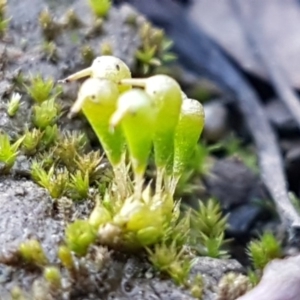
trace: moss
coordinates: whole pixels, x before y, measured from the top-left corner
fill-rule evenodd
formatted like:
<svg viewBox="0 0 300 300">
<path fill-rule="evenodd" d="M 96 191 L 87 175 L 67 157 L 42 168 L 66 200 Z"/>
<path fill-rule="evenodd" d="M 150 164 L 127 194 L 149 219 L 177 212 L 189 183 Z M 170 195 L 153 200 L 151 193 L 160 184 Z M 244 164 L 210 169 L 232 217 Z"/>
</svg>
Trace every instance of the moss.
<svg viewBox="0 0 300 300">
<path fill-rule="evenodd" d="M 22 144 L 22 149 L 25 154 L 30 156 L 35 154 L 38 150 L 38 148 L 43 136 L 43 132 L 40 130 L 35 128 L 31 130 L 30 131 L 27 127 L 25 130 L 23 143 Z"/>
<path fill-rule="evenodd" d="M 100 51 L 101 55 L 113 55 L 113 51 L 112 46 L 109 42 L 102 42 L 100 45 Z"/>
<path fill-rule="evenodd" d="M 77 220 L 73 223 L 68 225 L 66 229 L 66 242 L 69 248 L 70 249 L 75 252 L 78 256 L 84 256 L 87 252 L 90 245 L 95 242 L 96 238 L 96 232 L 92 226 L 86 221 L 82 220 Z"/>
<path fill-rule="evenodd" d="M 52 62 L 56 62 L 58 59 L 58 55 L 57 46 L 54 41 L 44 41 L 42 45 L 42 51 L 44 52 L 46 59 L 52 61 Z M 47 97 L 46 98 L 47 100 Z"/>
<path fill-rule="evenodd" d="M 111 0 L 88 0 L 89 4 L 92 10 L 97 17 L 103 17 L 107 16 L 108 13 L 112 5 L 112 4 Z"/>
<path fill-rule="evenodd" d="M 59 300 L 62 283 L 66 283 L 65 292 L 73 296 L 72 292 L 76 291 L 75 283 L 80 285 L 81 290 L 97 294 L 99 289 L 95 291 L 89 285 L 94 279 L 94 269 L 99 275 L 106 260 L 110 259 L 107 248 L 132 253 L 136 251 L 145 253 L 148 248 L 149 258 L 158 270 L 171 276 L 177 284 L 187 286 L 187 278 L 193 261 L 186 250 L 190 227 L 189 213 L 180 220 L 179 213 L 179 203 L 175 198 L 169 184 L 172 180 L 169 173 L 164 179 L 159 192 L 155 192 L 146 182 L 143 171 L 140 182 L 133 175 L 132 167 L 140 157 L 135 158 L 133 148 L 124 151 L 121 163 L 109 168 L 104 156 L 109 156 L 110 149 L 92 151 L 86 147 L 86 137 L 80 132 L 61 131 L 67 120 L 58 121 L 63 115 L 64 110 L 58 103 L 59 86 L 51 79 L 37 74 L 25 81 L 21 74 L 14 79 L 15 88 L 21 89 L 26 81 L 26 101 L 30 97 L 33 101 L 31 124 L 24 128 L 24 136 L 14 144 L 6 135 L 0 143 L 1 149 L 0 157 L 9 169 L 12 167 L 18 154 L 19 147 L 28 156 L 32 156 L 31 167 L 31 175 L 33 180 L 48 191 L 54 201 L 51 203 L 53 218 L 61 220 L 66 225 L 65 243 L 60 246 L 57 255 L 61 262 L 50 264 L 39 242 L 34 240 L 26 241 L 20 246 L 20 254 L 27 265 L 38 266 L 39 277 L 34 281 L 29 299 L 33 297 L 43 299 L 48 296 Z M 58 63 L 61 44 L 56 38 L 63 28 L 75 29 L 82 24 L 74 11 L 67 11 L 65 24 L 58 24 L 52 14 L 47 9 L 40 13 L 39 21 L 45 38 L 42 48 L 43 58 Z M 148 40 L 149 44 L 159 44 L 154 53 L 151 47 L 145 46 L 140 54 L 140 61 L 153 67 L 159 64 L 155 59 L 166 61 L 162 54 L 167 52 L 171 43 L 164 43 L 163 32 L 151 30 L 144 34 L 144 41 Z M 91 64 L 97 54 L 88 46 L 82 49 L 82 58 L 86 64 Z M 118 95 L 131 88 L 119 83 L 120 77 L 114 81 Z M 105 19 L 97 18 L 94 23 L 94 33 L 101 30 Z M 12 100 L 8 112 L 12 117 L 17 112 L 18 102 Z M 17 300 L 26 297 L 22 290 L 16 288 L 12 293 Z M 111 53 L 110 40 L 102 48 L 106 54 Z M 148 162 L 149 154 L 143 156 L 145 168 Z M 126 78 L 131 76 L 129 68 L 125 71 Z M 95 116 L 101 116 L 101 110 L 97 110 Z M 161 262 L 168 257 L 168 263 Z M 124 118 L 120 122 L 124 128 Z M 87 200 L 79 203 L 75 200 Z M 195 289 L 194 294 L 201 293 Z M 132 145 L 137 143 L 133 140 Z"/>
<path fill-rule="evenodd" d="M 31 168 L 31 175 L 34 181 L 44 188 L 48 190 L 52 198 L 56 199 L 61 197 L 67 193 L 69 180 L 69 175 L 68 171 L 64 168 L 57 168 L 53 165 L 48 172 L 43 168 L 42 164 L 38 162 L 33 162 Z"/>
<path fill-rule="evenodd" d="M 40 13 L 39 18 L 39 23 L 41 27 L 43 33 L 46 40 L 51 41 L 55 39 L 60 32 L 61 30 L 61 26 L 56 22 L 48 9 L 45 9 Z"/>
<path fill-rule="evenodd" d="M 140 68 L 143 74 L 150 74 L 154 72 L 156 68 L 162 66 L 162 65 L 176 60 L 176 55 L 169 51 L 172 47 L 172 43 L 165 35 L 162 29 L 158 29 L 152 26 L 149 22 L 144 22 L 140 28 L 139 34 L 142 42 L 140 49 L 136 53 L 136 57 L 139 64 L 138 68 Z"/>
<path fill-rule="evenodd" d="M 53 290 L 62 288 L 62 281 L 61 274 L 58 268 L 56 267 L 51 267 L 49 266 L 44 269 L 44 276 L 45 280 L 49 283 L 49 285 Z"/>
<path fill-rule="evenodd" d="M 18 111 L 20 107 L 21 103 L 20 104 L 21 96 L 19 93 L 13 93 L 11 97 L 7 106 L 7 112 L 10 117 L 14 117 Z"/>
<path fill-rule="evenodd" d="M 7 0 L 1 0 L 0 3 L 0 37 L 3 37 L 6 32 L 7 29 L 9 24 L 10 19 L 7 19 L 5 16 L 6 8 L 7 4 Z"/>
<path fill-rule="evenodd" d="M 172 242 L 170 245 L 162 244 L 156 244 L 153 250 L 148 249 L 149 259 L 152 263 L 159 271 L 168 273 L 175 282 L 176 284 L 181 285 L 185 285 L 191 268 L 192 266 L 192 262 L 189 257 L 185 257 L 184 250 L 177 247 L 176 243 Z"/>
<path fill-rule="evenodd" d="M 27 88 L 26 89 L 31 98 L 38 103 L 41 103 L 49 99 L 53 90 L 54 90 L 54 80 L 50 78 L 46 80 L 43 79 L 41 75 L 37 75 L 30 78 L 30 85 L 25 87 Z"/>
<path fill-rule="evenodd" d="M 0 163 L 2 163 L 2 170 L 1 168 L 2 173 L 8 173 L 13 166 L 16 160 L 18 154 L 18 150 L 20 147 L 24 139 L 24 137 L 19 138 L 18 140 L 13 143 L 11 143 L 10 138 L 7 134 L 3 133 L 0 132 Z"/>
<path fill-rule="evenodd" d="M 42 130 L 45 130 L 48 126 L 53 125 L 57 121 L 59 117 L 60 109 L 59 105 L 55 102 L 55 98 L 51 98 L 50 100 L 45 101 L 40 104 L 37 104 L 33 106 L 33 116 L 32 120 L 34 125 L 38 128 Z"/>
<path fill-rule="evenodd" d="M 83 25 L 82 22 L 79 17 L 75 12 L 73 9 L 69 9 L 65 14 L 64 18 L 65 18 L 64 24 L 65 28 L 72 29 L 76 29 L 82 26 Z"/>
<path fill-rule="evenodd" d="M 191 293 L 191 295 L 197 299 L 199 299 L 201 300 L 203 296 L 204 284 L 203 278 L 201 274 L 197 274 L 194 278 L 189 284 L 189 289 Z"/>
<path fill-rule="evenodd" d="M 248 246 L 248 254 L 250 257 L 252 261 L 253 265 L 256 270 L 263 270 L 266 265 L 273 259 L 277 258 L 281 258 L 283 254 L 281 246 L 274 235 L 270 232 L 266 232 L 259 238 L 261 239 L 251 241 Z"/>
<path fill-rule="evenodd" d="M 42 248 L 40 243 L 36 240 L 32 239 L 22 243 L 19 248 L 19 253 L 22 258 L 26 263 L 33 264 L 39 266 L 43 266 L 47 264 L 48 264 L 48 260 Z"/>
<path fill-rule="evenodd" d="M 217 258 L 222 257 L 226 257 L 227 253 L 223 248 L 227 241 L 224 239 L 225 231 L 227 227 L 227 220 L 228 216 L 223 216 L 222 213 L 221 208 L 218 202 L 210 198 L 207 203 L 200 202 L 200 206 L 199 210 L 193 212 L 192 221 L 192 232 L 190 242 L 192 247 L 201 255 L 205 255 Z"/>
<path fill-rule="evenodd" d="M 238 298 L 243 295 L 252 288 L 252 286 L 247 276 L 230 272 L 222 277 L 218 284 L 218 291 L 217 300 L 234 300 Z"/>
<path fill-rule="evenodd" d="M 88 45 L 83 45 L 80 50 L 83 62 L 84 62 L 84 65 L 91 65 L 93 61 L 95 58 L 95 54 L 92 48 Z"/>
</svg>

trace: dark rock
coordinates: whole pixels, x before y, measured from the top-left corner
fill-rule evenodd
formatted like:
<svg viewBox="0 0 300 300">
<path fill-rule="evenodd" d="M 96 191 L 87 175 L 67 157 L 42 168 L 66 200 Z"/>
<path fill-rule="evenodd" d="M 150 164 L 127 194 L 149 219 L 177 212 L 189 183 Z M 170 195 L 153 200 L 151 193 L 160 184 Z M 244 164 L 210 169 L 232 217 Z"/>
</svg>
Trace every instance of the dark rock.
<svg viewBox="0 0 300 300">
<path fill-rule="evenodd" d="M 28 158 L 24 155 L 19 155 L 18 157 L 17 155 L 16 161 L 13 167 L 12 168 L 12 173 L 17 176 L 20 177 L 30 178 L 31 174 L 31 164 Z"/>
<path fill-rule="evenodd" d="M 281 101 L 277 99 L 273 99 L 267 103 L 265 107 L 267 115 L 271 122 L 279 132 L 284 133 L 298 133 L 299 131 L 298 126 L 293 117 L 286 107 Z"/>
<path fill-rule="evenodd" d="M 285 156 L 285 166 L 289 183 L 290 190 L 296 193 L 297 195 L 300 191 L 299 187 L 300 181 L 300 144 L 294 141 L 293 145 L 290 148 L 286 153 Z"/>
<path fill-rule="evenodd" d="M 248 233 L 250 232 L 250 230 L 255 223 L 255 221 L 260 217 L 258 216 L 262 215 L 262 210 L 260 206 L 253 203 L 248 203 L 250 204 L 245 204 L 237 207 L 231 210 L 228 218 L 229 228 L 226 230 L 229 235 L 237 237 L 237 236 L 242 237 Z"/>
<path fill-rule="evenodd" d="M 228 234 L 233 237 L 248 236 L 250 232 L 249 231 L 265 210 L 262 205 L 258 205 L 257 201 L 261 201 L 267 199 L 267 196 L 263 184 L 257 175 L 245 165 L 242 161 L 234 157 L 217 160 L 210 173 L 205 178 L 205 186 L 206 184 L 208 194 L 216 198 L 220 202 L 224 212 L 229 213 L 228 226 L 229 224 Z"/>
<path fill-rule="evenodd" d="M 263 186 L 258 176 L 251 171 L 239 158 L 235 157 L 228 158 L 217 160 L 210 172 L 205 178 L 205 183 L 209 193 L 220 201 L 223 208 L 225 209 L 229 209 L 235 206 L 247 203 L 254 199 L 262 199 L 265 195 Z"/>
</svg>

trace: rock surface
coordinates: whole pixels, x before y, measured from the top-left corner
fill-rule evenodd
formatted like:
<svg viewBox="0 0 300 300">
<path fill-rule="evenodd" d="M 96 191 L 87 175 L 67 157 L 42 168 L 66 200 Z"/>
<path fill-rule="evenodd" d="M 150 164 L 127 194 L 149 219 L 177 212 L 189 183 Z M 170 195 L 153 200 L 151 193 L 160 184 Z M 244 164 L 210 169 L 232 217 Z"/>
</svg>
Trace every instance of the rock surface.
<svg viewBox="0 0 300 300">
<path fill-rule="evenodd" d="M 261 215 L 263 211 L 263 207 L 257 203 L 260 201 L 265 201 L 267 197 L 264 186 L 258 176 L 251 170 L 237 157 L 231 157 L 222 159 L 216 161 L 209 174 L 204 178 L 208 193 L 219 200 L 224 210 L 225 211 L 230 213 L 228 221 L 229 225 L 228 231 L 231 235 L 236 237 L 246 235 Z"/>
</svg>

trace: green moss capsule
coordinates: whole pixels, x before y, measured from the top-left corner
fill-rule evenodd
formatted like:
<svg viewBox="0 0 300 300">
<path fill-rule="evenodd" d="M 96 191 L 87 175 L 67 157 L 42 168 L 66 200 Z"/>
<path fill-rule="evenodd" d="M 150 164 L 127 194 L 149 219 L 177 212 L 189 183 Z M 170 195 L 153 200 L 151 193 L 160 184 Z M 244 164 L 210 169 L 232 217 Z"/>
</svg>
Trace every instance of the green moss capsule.
<svg viewBox="0 0 300 300">
<path fill-rule="evenodd" d="M 133 89 L 122 94 L 118 100 L 117 108 L 110 121 L 111 125 L 115 128 L 120 123 L 127 141 L 133 168 L 136 177 L 142 178 L 146 169 L 147 164 L 151 149 L 153 139 L 155 122 L 156 123 L 157 111 L 151 98 L 144 91 L 137 89 Z"/>
<path fill-rule="evenodd" d="M 194 150 L 198 140 L 202 132 L 204 125 L 205 118 L 204 113 L 203 106 L 197 100 L 189 99 L 185 99 L 182 104 L 180 116 L 178 124 L 176 129 L 175 140 L 174 156 L 173 173 L 175 177 L 180 176 L 184 171 L 185 167 L 189 160 Z"/>
<path fill-rule="evenodd" d="M 108 79 L 118 84 L 121 79 L 131 78 L 131 74 L 130 70 L 126 64 L 120 59 L 114 56 L 104 55 L 95 58 L 91 66 L 87 68 L 73 74 L 60 81 L 63 82 L 68 82 L 75 81 L 84 77 L 89 77 L 103 79 L 101 78 Z M 119 86 L 120 93 L 131 88 L 130 87 L 122 85 Z"/>
<path fill-rule="evenodd" d="M 77 99 L 70 111 L 69 117 L 71 117 L 81 109 L 88 120 L 100 141 L 106 153 L 109 160 L 113 166 L 117 166 L 121 162 L 125 149 L 125 140 L 120 128 L 116 128 L 112 133 L 109 126 L 109 120 L 116 109 L 116 105 L 119 94 L 117 86 L 114 82 L 106 79 L 90 78 L 84 82 L 80 88 Z"/>
<path fill-rule="evenodd" d="M 172 78 L 166 75 L 156 75 L 146 79 L 127 79 L 121 80 L 121 83 L 131 85 L 144 87 L 147 94 L 150 96 L 158 110 L 156 119 L 154 141 L 155 161 L 158 168 L 157 185 L 157 191 L 160 190 L 162 183 L 162 177 L 163 171 L 171 172 L 172 168 L 174 145 L 175 130 L 179 119 L 180 112 L 182 101 L 182 93 L 179 84 Z"/>
<path fill-rule="evenodd" d="M 121 83 L 144 87 L 147 94 L 149 94 L 158 109 L 155 132 L 155 139 L 154 141 L 156 165 L 159 167 L 166 167 L 166 163 L 171 159 L 172 150 L 174 145 L 173 143 L 174 139 L 175 131 L 178 121 L 182 102 L 182 96 L 179 84 L 172 78 L 166 75 L 156 75 L 146 79 L 129 79 L 121 80 Z"/>
</svg>

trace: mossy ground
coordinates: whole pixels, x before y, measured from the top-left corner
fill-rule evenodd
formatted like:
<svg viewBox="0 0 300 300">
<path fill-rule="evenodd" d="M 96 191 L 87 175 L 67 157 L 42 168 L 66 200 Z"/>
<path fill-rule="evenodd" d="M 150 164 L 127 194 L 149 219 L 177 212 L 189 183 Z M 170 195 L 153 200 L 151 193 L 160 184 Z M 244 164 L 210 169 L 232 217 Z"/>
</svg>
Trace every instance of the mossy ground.
<svg viewBox="0 0 300 300">
<path fill-rule="evenodd" d="M 66 223 L 79 219 L 86 219 L 94 208 L 93 196 L 84 201 L 74 202 L 64 196 L 55 201 L 46 191 L 32 182 L 30 169 L 32 161 L 47 157 L 52 146 L 45 146 L 45 141 L 40 150 L 27 152 L 22 149 L 9 175 L 2 175 L 0 185 L 1 200 L 0 243 L 3 247 L 0 257 L 1 282 L 0 299 L 10 299 L 10 290 L 14 288 L 14 299 L 18 299 L 16 287 L 19 287 L 28 299 L 100 299 L 156 299 L 194 299 L 188 291 L 175 285 L 173 281 L 156 272 L 143 253 L 125 254 L 118 251 L 111 251 L 100 245 L 94 245 L 84 258 L 73 258 L 77 267 L 75 271 L 62 266 L 57 254 L 59 246 L 64 242 Z M 0 128 L 14 140 L 23 133 L 26 125 L 32 126 L 33 102 L 23 83 L 30 87 L 30 76 L 40 75 L 44 78 L 51 78 L 55 81 L 89 65 L 92 56 L 102 54 L 100 50 L 110 48 L 115 55 L 123 59 L 138 74 L 152 70 L 159 63 L 148 53 L 136 56 L 137 50 L 150 52 L 149 47 L 140 48 L 144 40 L 139 37 L 139 26 L 145 22 L 125 7 L 120 10 L 112 9 L 106 19 L 96 21 L 86 2 L 82 0 L 59 2 L 54 2 L 50 5 L 45 1 L 33 0 L 20 1 L 12 0 L 7 5 L 7 16 L 12 17 L 8 31 L 0 42 L 0 95 L 1 99 L 0 116 Z M 199 258 L 192 270 L 192 278 L 197 274 L 202 274 L 204 279 L 203 299 L 215 299 L 217 282 L 227 271 L 242 272 L 242 266 L 233 260 L 203 258 Z M 85 120 L 80 117 L 70 120 L 65 117 L 69 107 L 76 97 L 78 84 L 70 84 L 57 98 L 62 114 L 57 122 L 59 133 L 86 132 L 89 141 L 85 148 L 85 153 L 99 149 L 98 141 Z M 63 280 L 68 284 L 63 294 L 57 294 L 58 287 L 50 284 L 43 277 L 43 266 L 32 266 L 21 259 L 17 248 L 28 239 L 35 239 L 39 240 L 47 258 L 46 266 L 59 266 Z M 13 92 L 20 92 L 22 104 L 13 118 L 7 114 L 7 104 Z M 65 25 L 66 17 L 70 15 L 70 4 L 81 20 L 74 29 Z M 101 162 L 100 177 L 110 178 L 110 168 L 104 158 Z M 41 26 L 47 23 L 46 6 L 52 19 L 45 35 Z M 95 194 L 96 184 L 87 193 L 91 195 Z M 40 12 L 45 12 L 42 23 Z M 62 151 L 54 154 L 58 156 L 62 155 Z M 187 194 L 191 195 L 191 190 L 187 189 Z M 144 31 L 149 30 L 148 23 Z M 161 37 L 154 35 L 153 39 Z"/>
</svg>

